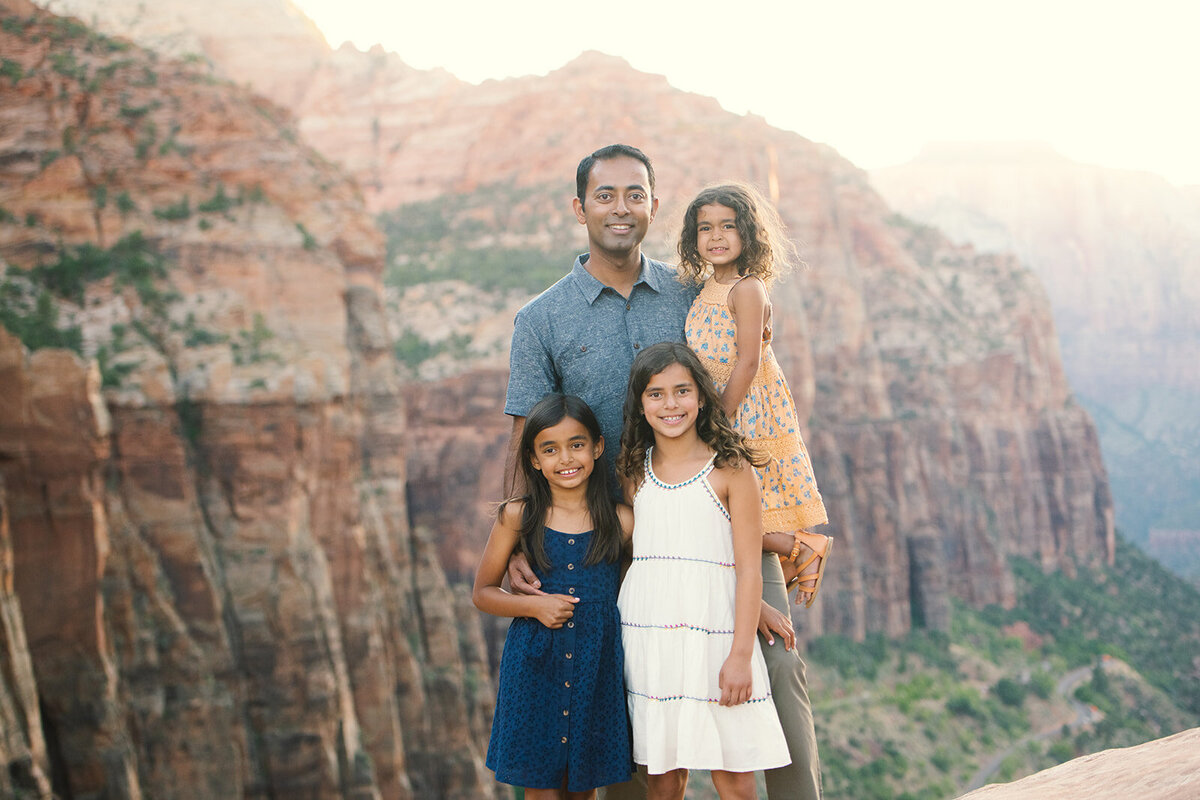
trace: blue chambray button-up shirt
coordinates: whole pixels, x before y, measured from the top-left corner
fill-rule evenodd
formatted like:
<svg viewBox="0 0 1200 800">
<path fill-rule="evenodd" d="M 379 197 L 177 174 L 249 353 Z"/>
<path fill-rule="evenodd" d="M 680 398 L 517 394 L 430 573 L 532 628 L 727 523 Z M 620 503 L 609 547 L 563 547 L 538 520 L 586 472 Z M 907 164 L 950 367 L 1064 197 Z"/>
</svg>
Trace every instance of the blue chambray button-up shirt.
<svg viewBox="0 0 1200 800">
<path fill-rule="evenodd" d="M 620 442 L 623 400 L 633 359 L 641 349 L 662 341 L 684 341 L 684 324 L 698 288 L 681 284 L 671 266 L 642 256 L 641 274 L 627 299 L 591 275 L 584 266 L 589 255 L 578 256 L 571 272 L 524 306 L 515 317 L 505 414 L 524 417 L 548 391 L 580 396 L 595 412 L 606 441 L 605 460 L 611 476 Z"/>
</svg>

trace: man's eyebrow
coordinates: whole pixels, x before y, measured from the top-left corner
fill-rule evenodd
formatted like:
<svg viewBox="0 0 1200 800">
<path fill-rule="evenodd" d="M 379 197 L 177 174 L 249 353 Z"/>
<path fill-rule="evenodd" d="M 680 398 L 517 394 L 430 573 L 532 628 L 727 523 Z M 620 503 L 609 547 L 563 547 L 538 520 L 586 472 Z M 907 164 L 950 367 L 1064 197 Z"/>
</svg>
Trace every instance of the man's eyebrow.
<svg viewBox="0 0 1200 800">
<path fill-rule="evenodd" d="M 603 185 L 596 187 L 593 191 L 593 193 L 604 191 L 614 191 L 617 187 L 614 185 Z M 646 191 L 645 187 L 639 183 L 635 183 L 624 187 L 628 190 L 638 189 L 639 190 Z"/>
</svg>

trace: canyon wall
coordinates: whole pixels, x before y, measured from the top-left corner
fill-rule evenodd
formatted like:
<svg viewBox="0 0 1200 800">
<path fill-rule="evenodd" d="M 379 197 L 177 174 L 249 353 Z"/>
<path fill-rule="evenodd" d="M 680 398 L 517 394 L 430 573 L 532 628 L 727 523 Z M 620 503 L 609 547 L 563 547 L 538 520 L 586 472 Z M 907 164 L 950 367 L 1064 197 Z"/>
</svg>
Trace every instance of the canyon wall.
<svg viewBox="0 0 1200 800">
<path fill-rule="evenodd" d="M 5 323 L 39 346 L 55 330 L 70 349 L 36 349 L 0 330 L 0 474 L 3 492 L 0 604 L 5 661 L 0 688 L 6 778 L 23 791 L 67 797 L 490 797 L 495 789 L 482 763 L 492 695 L 478 619 L 446 581 L 431 541 L 408 524 L 405 454 L 407 423 L 382 302 L 383 244 L 352 181 L 300 140 L 288 112 L 187 62 L 172 61 L 15 0 L 2 0 L 0 101 L 0 262 Z"/>
<path fill-rule="evenodd" d="M 892 206 L 913 219 L 940 228 L 956 241 L 968 242 L 984 251 L 1017 253 L 1045 285 L 1061 340 L 1064 366 L 1074 392 L 1096 421 L 1113 489 L 1117 523 L 1132 540 L 1151 548 L 1155 530 L 1200 536 L 1200 423 L 1195 412 L 1200 396 L 1200 205 L 1194 194 L 1155 175 L 1076 164 L 1047 147 L 1030 144 L 953 145 L 930 146 L 912 163 L 872 172 L 871 179 Z M 1187 565 L 1186 551 L 1164 549 L 1160 556 L 1176 570 Z M 1200 574 L 1200 561 L 1191 556 L 1192 574 Z"/>
<path fill-rule="evenodd" d="M 945 628 L 952 596 L 976 605 L 1014 600 L 1008 557 L 1023 554 L 1051 570 L 1109 561 L 1113 543 L 1111 502 L 1092 422 L 1072 396 L 1062 369 L 1050 308 L 1037 280 L 1013 256 L 982 254 L 894 214 L 871 188 L 866 175 L 831 150 L 753 118 L 730 115 L 710 99 L 675 91 L 660 77 L 638 73 L 618 59 L 590 53 L 545 77 L 484 84 L 472 91 L 473 126 L 441 144 L 441 160 L 458 157 L 442 210 L 427 226 L 426 240 L 394 238 L 391 268 L 420 276 L 419 265 L 488 263 L 499 247 L 514 254 L 507 268 L 516 273 L 552 254 L 565 273 L 572 251 L 587 246 L 568 208 L 578 156 L 613 140 L 633 141 L 654 157 L 662 206 L 646 249 L 668 259 L 678 208 L 700 185 L 732 176 L 751 180 L 773 195 L 809 266 L 775 287 L 776 348 L 807 423 L 805 431 L 840 548 L 816 608 L 796 618 L 806 636 L 824 632 L 904 634 L 913 623 Z M 451 574 L 466 573 L 486 531 L 486 499 L 495 499 L 500 484 L 487 459 L 502 451 L 507 425 L 493 421 L 503 404 L 503 381 L 490 367 L 503 327 L 433 318 L 431 292 L 399 286 L 397 325 L 414 316 L 427 321 L 419 333 L 433 342 L 469 330 L 451 376 L 409 392 L 438 400 L 437 415 L 423 417 L 421 437 L 447 445 L 469 442 L 470 453 L 439 472 L 433 459 L 414 450 L 409 469 L 448 500 L 421 510 L 444 536 L 442 553 Z M 382 215 L 386 229 L 430 208 L 428 203 L 403 205 Z M 537 149 L 524 145 L 530 126 L 554 133 Z M 461 292 L 461 283 L 438 272 L 428 277 L 447 292 Z M 499 289 L 495 318 L 511 320 L 511 310 Z M 547 106 L 546 97 L 572 97 L 572 103 Z"/>
<path fill-rule="evenodd" d="M 590 52 L 548 75 L 464 85 L 438 72 L 406 71 L 393 55 L 344 47 L 327 51 L 315 73 L 309 53 L 263 65 L 261 86 L 278 98 L 293 97 L 297 124 L 330 158 L 345 159 L 391 239 L 384 275 L 392 334 L 418 346 L 411 374 L 422 379 L 406 388 L 420 447 L 409 448 L 410 492 L 417 526 L 432 532 L 449 575 L 467 577 L 483 542 L 499 487 L 497 459 L 508 432 L 502 409 L 505 357 L 512 313 L 525 299 L 563 273 L 586 242 L 569 209 L 575 166 L 581 156 L 613 140 L 637 144 L 654 158 L 662 207 L 647 243 L 648 253 L 670 259 L 679 208 L 703 184 L 732 177 L 755 182 L 776 202 L 809 267 L 775 288 L 778 354 L 807 421 L 806 433 L 831 517 L 829 532 L 843 539 L 817 611 L 797 616 L 805 635 L 836 631 L 859 637 L 872 630 L 901 635 L 915 622 L 945 628 L 952 596 L 977 605 L 1014 600 L 1008 556 L 1026 555 L 1051 570 L 1107 561 L 1112 555 L 1112 503 L 1091 419 L 1073 399 L 1061 366 L 1051 309 L 1038 282 L 1011 256 L 978 253 L 893 213 L 861 172 L 830 148 L 769 126 L 759 117 L 729 114 L 713 99 L 675 90 L 663 77 L 639 73 L 622 60 Z M 203 49 L 218 75 L 236 72 L 216 45 Z M 313 84 L 339 87 L 314 93 Z"/>
<path fill-rule="evenodd" d="M 1069 571 L 1113 558 L 1112 506 L 1093 424 L 1068 387 L 1044 291 L 1014 256 L 982 253 L 893 213 L 860 171 L 832 150 L 636 71 L 623 61 L 590 52 L 551 74 L 468 86 L 443 73 L 411 70 L 392 54 L 328 48 L 288 3 L 262 0 L 191 26 L 198 10 L 173 0 L 139 8 L 137 22 L 176 42 L 176 59 L 38 11 L 24 0 L 1 0 L 0 149 L 0 311 L 11 334 L 0 332 L 0 464 L 12 591 L 0 593 L 4 642 L 16 666 L 0 675 L 8 780 L 74 797 L 484 797 L 495 791 L 482 760 L 493 696 L 486 654 L 498 641 L 464 597 L 497 498 L 509 421 L 501 414 L 512 312 L 587 246 L 569 207 L 579 157 L 613 140 L 636 143 L 655 159 L 662 206 L 646 251 L 668 259 L 680 207 L 702 184 L 732 177 L 756 182 L 777 204 L 808 265 L 775 287 L 776 349 L 799 405 L 838 548 L 816 607 L 795 616 L 803 634 L 901 635 L 914 625 L 948 628 L 953 597 L 977 605 L 1014 601 L 1010 555 Z M 263 41 L 255 54 L 243 46 L 251 30 Z"/>
</svg>

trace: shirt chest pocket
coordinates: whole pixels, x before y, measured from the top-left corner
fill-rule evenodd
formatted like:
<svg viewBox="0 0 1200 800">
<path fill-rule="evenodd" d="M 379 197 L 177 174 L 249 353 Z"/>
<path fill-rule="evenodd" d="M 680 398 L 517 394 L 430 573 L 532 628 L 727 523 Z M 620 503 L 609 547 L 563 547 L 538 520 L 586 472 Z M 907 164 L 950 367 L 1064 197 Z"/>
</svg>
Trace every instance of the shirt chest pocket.
<svg viewBox="0 0 1200 800">
<path fill-rule="evenodd" d="M 595 345 L 576 343 L 560 350 L 554 357 L 563 393 L 579 395 L 588 390 L 598 364 L 603 360 Z"/>
</svg>

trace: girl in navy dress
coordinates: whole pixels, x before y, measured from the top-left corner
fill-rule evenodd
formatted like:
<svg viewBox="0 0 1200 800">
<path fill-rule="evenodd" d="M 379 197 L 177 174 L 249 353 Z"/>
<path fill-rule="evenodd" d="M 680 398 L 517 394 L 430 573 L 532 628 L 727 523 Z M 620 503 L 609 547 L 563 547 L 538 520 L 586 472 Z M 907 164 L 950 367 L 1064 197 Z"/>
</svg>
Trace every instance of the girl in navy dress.
<svg viewBox="0 0 1200 800">
<path fill-rule="evenodd" d="M 632 764 L 623 675 L 623 650 L 617 599 L 622 549 L 632 532 L 632 509 L 614 502 L 605 467 L 597 462 L 606 446 L 592 410 L 579 397 L 550 393 L 532 409 L 525 422 L 519 453 L 528 494 L 502 503 L 478 568 L 473 591 L 474 604 L 485 613 L 515 618 L 507 634 L 500 666 L 498 694 L 486 764 L 502 782 L 523 787 L 528 800 L 558 799 L 589 800 L 597 787 L 630 780 Z M 513 595 L 500 587 L 512 552 L 525 554 L 542 584 L 538 595 Z"/>
</svg>

